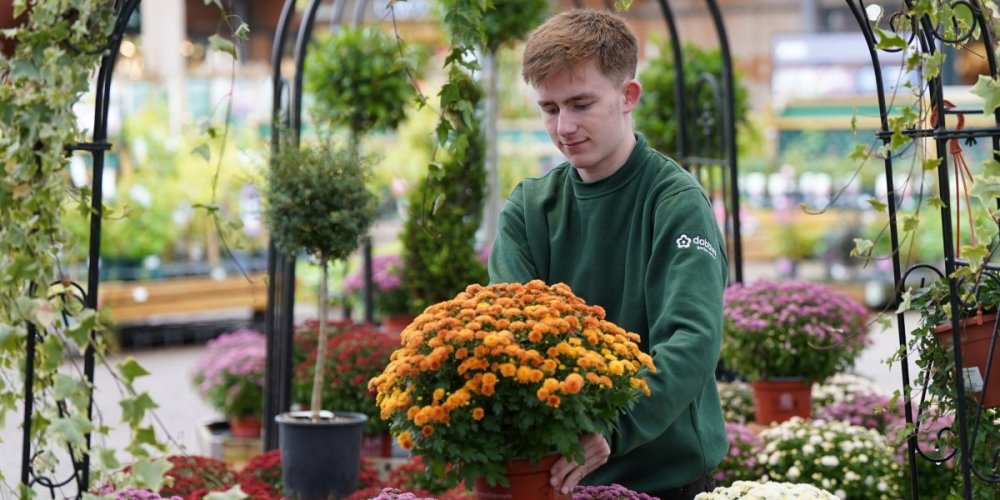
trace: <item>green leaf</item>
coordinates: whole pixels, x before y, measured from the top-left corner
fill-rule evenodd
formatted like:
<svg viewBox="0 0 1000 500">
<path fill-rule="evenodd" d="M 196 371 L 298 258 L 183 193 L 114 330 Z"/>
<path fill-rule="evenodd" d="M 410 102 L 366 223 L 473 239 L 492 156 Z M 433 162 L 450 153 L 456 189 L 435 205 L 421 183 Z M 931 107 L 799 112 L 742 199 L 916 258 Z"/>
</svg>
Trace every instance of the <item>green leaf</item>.
<svg viewBox="0 0 1000 500">
<path fill-rule="evenodd" d="M 931 55 L 925 55 L 924 58 L 925 78 L 933 78 L 940 75 L 940 69 L 944 59 L 944 55 L 942 51 L 939 51 Z"/>
<path fill-rule="evenodd" d="M 910 310 L 913 296 L 912 295 L 912 289 L 908 288 L 905 292 L 901 293 L 900 302 L 895 312 L 896 314 L 900 314 L 909 310 Z"/>
<path fill-rule="evenodd" d="M 984 160 L 982 164 L 983 170 L 983 176 L 1000 177 L 1000 162 L 991 157 Z"/>
<path fill-rule="evenodd" d="M 137 378 L 151 374 L 135 360 L 135 358 L 128 356 L 125 360 L 117 365 L 118 370 L 124 379 L 126 383 L 130 384 Z"/>
<path fill-rule="evenodd" d="M 856 107 L 854 109 L 853 107 L 850 123 L 850 129 L 855 135 L 857 132 L 857 115 L 858 111 Z"/>
<path fill-rule="evenodd" d="M 926 202 L 929 208 L 938 209 L 942 209 L 946 206 L 942 200 L 937 194 L 928 198 Z"/>
<path fill-rule="evenodd" d="M 876 45 L 878 49 L 884 50 L 905 49 L 907 46 L 906 41 L 897 34 L 893 32 L 875 28 L 874 30 L 877 36 L 878 41 Z"/>
<path fill-rule="evenodd" d="M 864 144 L 856 144 L 852 149 L 850 155 L 849 153 L 849 158 L 856 161 L 865 160 L 869 153 L 868 146 Z"/>
<path fill-rule="evenodd" d="M 91 431 L 93 427 L 91 423 L 82 416 L 77 415 L 73 416 L 57 418 L 50 423 L 47 432 L 53 437 L 64 440 L 68 443 L 76 447 L 83 447 L 86 443 L 85 438 L 85 434 Z"/>
<path fill-rule="evenodd" d="M 144 392 L 133 398 L 120 400 L 120 405 L 122 408 L 122 421 L 134 426 L 138 426 L 142 421 L 148 411 L 159 407 L 151 398 L 148 393 Z"/>
<path fill-rule="evenodd" d="M 90 392 L 88 386 L 84 381 L 59 372 L 54 378 L 53 391 L 53 397 L 57 400 L 68 400 L 72 401 L 75 407 L 81 409 L 85 409 L 90 401 Z"/>
<path fill-rule="evenodd" d="M 237 58 L 237 53 L 235 44 L 231 41 L 217 34 L 213 34 L 208 39 L 210 45 L 215 49 L 228 54 L 235 59 Z"/>
<path fill-rule="evenodd" d="M 987 206 L 1000 196 L 1000 177 L 996 176 L 980 176 L 974 183 L 969 190 L 969 194 L 980 199 L 983 204 Z"/>
<path fill-rule="evenodd" d="M 99 470 L 114 470 L 119 469 L 121 465 L 116 456 L 115 450 L 111 448 L 101 447 L 95 447 L 92 451 L 91 456 L 95 467 Z"/>
<path fill-rule="evenodd" d="M 204 143 L 202 143 L 191 150 L 191 153 L 201 157 L 207 162 L 211 160 L 211 151 L 208 145 Z"/>
<path fill-rule="evenodd" d="M 153 491 L 159 491 L 163 484 L 165 474 L 173 465 L 164 458 L 159 458 L 154 460 L 142 459 L 135 462 L 132 467 L 132 475 L 136 482 L 136 486 L 142 488 L 147 488 Z"/>
<path fill-rule="evenodd" d="M 922 167 L 924 171 L 928 171 L 933 170 L 938 168 L 942 161 L 942 158 L 926 158 L 922 163 Z"/>
<path fill-rule="evenodd" d="M 873 207 L 876 211 L 881 212 L 885 212 L 887 207 L 886 204 L 874 198 L 867 199 L 869 205 Z"/>
<path fill-rule="evenodd" d="M 614 6 L 616 11 L 622 12 L 623 11 L 627 11 L 631 6 L 634 0 L 615 0 Z"/>
<path fill-rule="evenodd" d="M 982 265 L 985 259 L 989 254 L 989 249 L 987 243 L 979 243 L 975 245 L 965 245 L 961 246 L 961 253 L 962 257 L 968 260 L 970 269 L 974 272 L 978 272 Z"/>
<path fill-rule="evenodd" d="M 856 244 L 849 254 L 853 257 L 870 255 L 869 254 L 874 245 L 874 241 L 867 239 L 856 238 L 852 241 Z"/>
<path fill-rule="evenodd" d="M 245 22 L 241 22 L 233 34 L 234 38 L 245 41 L 249 39 L 248 38 L 250 31 L 249 25 Z"/>
<path fill-rule="evenodd" d="M 984 100 L 984 116 L 989 117 L 997 107 L 1000 107 L 1000 84 L 994 79 L 984 75 L 979 75 L 977 82 L 969 90 L 971 93 L 980 97 Z"/>
<path fill-rule="evenodd" d="M 903 232 L 911 232 L 917 229 L 919 224 L 919 216 L 912 214 L 907 214 L 909 215 L 904 215 L 901 219 L 902 224 L 901 224 Z"/>
</svg>

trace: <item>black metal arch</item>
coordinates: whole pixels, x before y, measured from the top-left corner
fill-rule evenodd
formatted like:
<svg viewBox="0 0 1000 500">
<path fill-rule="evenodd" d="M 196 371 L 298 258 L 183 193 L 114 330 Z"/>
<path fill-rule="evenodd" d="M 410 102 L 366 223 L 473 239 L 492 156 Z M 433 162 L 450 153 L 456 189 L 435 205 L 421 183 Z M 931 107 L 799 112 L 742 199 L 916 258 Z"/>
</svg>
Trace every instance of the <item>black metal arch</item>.
<svg viewBox="0 0 1000 500">
<path fill-rule="evenodd" d="M 708 190 L 724 193 L 725 213 L 724 230 L 730 253 L 731 282 L 742 282 L 743 278 L 737 169 L 736 132 L 734 117 L 734 88 L 731 57 L 723 18 L 715 0 L 704 0 L 717 34 L 723 61 L 722 75 L 700 75 L 701 80 L 712 89 L 716 97 L 714 108 L 707 110 L 683 109 L 680 114 L 682 123 L 677 127 L 679 150 L 676 157 L 681 165 L 699 177 Z M 294 257 L 283 254 L 272 243 L 269 254 L 268 272 L 270 276 L 266 325 L 268 348 L 263 440 L 265 450 L 278 447 L 277 428 L 273 418 L 291 407 L 290 393 L 294 292 Z M 280 70 L 296 2 L 292 0 L 286 0 L 276 32 L 272 55 L 273 79 L 272 151 L 277 151 L 283 144 L 279 134 L 286 132 L 293 135 L 293 144 L 297 144 L 301 123 L 302 70 L 318 6 L 323 0 L 310 0 L 302 15 L 294 52 L 294 72 L 291 85 L 282 77 Z M 675 69 L 675 102 L 682 106 L 686 104 L 680 38 L 668 0 L 659 0 L 674 51 Z M 695 137 L 691 118 L 700 113 L 709 115 L 721 126 L 708 128 L 710 134 L 721 134 L 721 141 L 707 140 L 692 144 L 690 137 Z M 334 17 L 330 23 L 338 24 L 347 0 L 334 0 Z M 354 25 L 360 23 L 367 0 L 356 0 L 354 14 Z M 613 9 L 613 1 L 604 0 L 605 8 Z M 365 297 L 366 304 L 371 304 L 370 287 L 366 287 L 369 295 Z M 576 7 L 582 7 L 582 0 L 573 0 Z"/>
<path fill-rule="evenodd" d="M 97 309 L 97 302 L 100 270 L 99 265 L 103 192 L 103 177 L 106 152 L 112 147 L 108 141 L 108 119 L 111 84 L 119 50 L 129 19 L 142 0 L 116 0 L 114 4 L 115 22 L 108 43 L 101 58 L 96 84 L 94 124 L 91 141 L 72 145 L 67 152 L 84 151 L 91 155 L 93 163 L 91 186 L 91 209 L 86 290 L 78 284 L 70 282 L 53 283 L 61 288 L 54 294 L 49 291 L 34 291 L 51 297 L 59 295 L 66 305 L 61 312 L 64 323 L 70 322 L 70 300 L 92 309 Z M 90 475 L 90 455 L 84 452 L 79 460 L 74 457 L 73 449 L 67 450 L 74 470 L 64 479 L 56 479 L 38 474 L 32 466 L 33 460 L 42 450 L 32 450 L 31 433 L 34 411 L 34 357 L 37 343 L 45 334 L 29 323 L 26 348 L 27 355 L 24 395 L 22 458 L 20 482 L 28 488 L 36 486 L 48 489 L 52 498 L 57 498 L 57 490 L 75 483 L 78 499 L 88 490 Z M 95 352 L 91 345 L 84 351 L 84 375 L 88 383 L 92 385 L 95 371 Z M 87 419 L 92 418 L 93 402 L 92 397 L 87 407 Z M 90 449 L 91 433 L 86 433 L 84 451 Z M 60 413 L 66 413 L 69 406 L 57 401 Z M 96 337 L 96 332 L 91 332 L 92 339 Z M 60 492 L 59 497 L 65 497 L 65 492 Z"/>
<path fill-rule="evenodd" d="M 982 109 L 946 107 L 941 75 L 928 80 L 926 89 L 933 122 L 928 128 L 918 128 L 902 131 L 909 138 L 934 140 L 936 157 L 942 161 L 937 169 L 939 195 L 942 200 L 950 200 L 948 142 L 952 139 L 990 139 L 995 161 L 1000 159 L 1000 109 L 993 112 L 992 125 L 983 127 L 950 128 L 945 115 L 980 114 Z M 986 47 L 995 47 L 993 35 L 977 3 L 966 0 L 951 0 L 947 3 L 954 8 L 968 9 L 974 22 L 967 31 L 949 37 L 942 31 L 945 26 L 934 26 L 927 17 L 915 19 L 909 13 L 916 3 L 911 0 L 901 0 L 892 15 L 882 17 L 882 29 L 897 34 L 911 46 L 928 55 L 941 51 L 943 44 L 960 44 L 970 39 L 974 31 L 979 29 Z M 918 445 L 916 432 L 908 438 L 907 447 L 912 497 L 919 499 L 917 459 L 941 463 L 955 458 L 958 462 L 962 478 L 962 496 L 967 499 L 972 498 L 972 480 L 1000 483 L 1000 474 L 977 470 L 970 458 L 979 424 L 969 429 L 969 411 L 964 378 L 958 375 L 955 379 L 957 433 L 960 447 L 953 453 L 938 457 L 928 456 Z M 967 261 L 956 258 L 950 204 L 945 202 L 940 209 L 942 243 L 944 254 L 944 271 L 925 264 L 919 264 L 903 271 L 901 267 L 897 215 L 900 203 L 894 184 L 894 155 L 886 155 L 883 162 L 888 195 L 887 206 L 894 281 L 897 301 L 909 283 L 908 279 L 914 271 L 927 270 L 941 277 L 951 277 L 957 268 L 969 265 Z M 880 50 L 877 46 L 879 38 L 875 30 L 881 19 L 869 19 L 865 0 L 845 0 L 855 19 L 866 42 L 871 60 L 880 115 L 880 128 L 874 137 L 889 146 L 893 132 L 889 124 L 890 106 L 886 97 L 893 92 L 885 87 L 880 52 L 896 52 L 900 50 Z M 911 380 L 906 350 L 907 329 L 903 313 L 897 315 L 898 341 L 902 348 L 901 373 L 904 394 L 910 394 Z M 961 346 L 960 315 L 951 316 L 952 346 Z M 1000 75 L 994 50 L 986 49 L 985 53 L 990 77 L 996 78 Z M 960 303 L 956 280 L 949 279 L 951 310 L 958 311 Z M 907 400 L 903 405 L 906 422 L 919 426 L 919 415 L 914 415 L 911 401 Z M 983 279 L 996 279 L 1000 267 L 990 264 Z M 962 367 L 962 348 L 954 348 L 954 366 Z M 919 387 L 922 401 L 928 384 L 926 376 Z M 996 457 L 1000 450 L 989 450 L 991 456 Z M 982 416 L 981 411 L 975 415 L 978 423 Z M 996 355 L 991 345 L 989 358 Z"/>
</svg>

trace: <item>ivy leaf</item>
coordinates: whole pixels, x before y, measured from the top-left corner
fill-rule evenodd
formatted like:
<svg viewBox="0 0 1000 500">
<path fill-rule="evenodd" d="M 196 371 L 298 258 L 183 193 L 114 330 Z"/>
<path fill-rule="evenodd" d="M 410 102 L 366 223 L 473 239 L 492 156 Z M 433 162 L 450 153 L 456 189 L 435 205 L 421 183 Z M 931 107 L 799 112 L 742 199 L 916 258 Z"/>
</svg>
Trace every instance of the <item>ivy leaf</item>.
<svg viewBox="0 0 1000 500">
<path fill-rule="evenodd" d="M 56 418 L 49 424 L 47 432 L 55 438 L 64 440 L 71 445 L 81 447 L 85 445 L 85 434 L 91 431 L 93 427 L 91 423 L 82 416 L 76 415 L 75 416 Z"/>
<path fill-rule="evenodd" d="M 208 39 L 211 46 L 215 49 L 228 54 L 235 59 L 237 58 L 236 46 L 233 42 L 217 34 L 213 34 Z"/>
<path fill-rule="evenodd" d="M 928 158 L 923 161 L 922 165 L 923 171 L 928 171 L 936 169 L 939 167 L 942 161 L 942 158 Z"/>
<path fill-rule="evenodd" d="M 872 240 L 859 238 L 855 238 L 854 241 L 855 245 L 849 255 L 853 257 L 869 255 L 870 251 L 874 247 L 874 243 Z"/>
<path fill-rule="evenodd" d="M 943 52 L 939 51 L 931 55 L 926 55 L 924 59 L 924 65 L 926 76 L 926 78 L 933 78 L 940 75 L 940 68 L 944 61 L 944 56 Z"/>
<path fill-rule="evenodd" d="M 874 198 L 867 199 L 869 205 L 873 207 L 876 211 L 881 212 L 886 212 L 887 205 L 878 200 Z"/>
<path fill-rule="evenodd" d="M 850 123 L 850 130 L 851 130 L 853 134 L 857 134 L 857 115 L 858 111 L 856 107 L 854 107 L 852 113 Z"/>
<path fill-rule="evenodd" d="M 909 214 L 902 217 L 902 232 L 911 232 L 915 231 L 918 227 L 919 223 L 919 217 L 913 214 Z"/>
<path fill-rule="evenodd" d="M 908 288 L 906 291 L 901 294 L 900 301 L 895 313 L 898 314 L 911 310 L 912 294 L 912 289 Z"/>
<path fill-rule="evenodd" d="M 142 459 L 135 462 L 132 467 L 132 475 L 136 482 L 136 486 L 142 488 L 147 488 L 153 491 L 159 491 L 163 484 L 165 474 L 173 465 L 163 457 L 155 460 Z"/>
<path fill-rule="evenodd" d="M 95 467 L 99 470 L 114 470 L 119 469 L 121 465 L 115 454 L 115 450 L 111 448 L 101 447 L 95 447 L 92 451 L 91 456 Z"/>
<path fill-rule="evenodd" d="M 849 155 L 849 159 L 858 161 L 866 159 L 868 155 L 868 146 L 864 144 L 856 144 Z"/>
<path fill-rule="evenodd" d="M 628 10 L 631 6 L 634 0 L 615 0 L 614 6 L 616 10 L 620 12 Z"/>
<path fill-rule="evenodd" d="M 149 372 L 136 361 L 133 357 L 129 356 L 122 362 L 117 365 L 118 370 L 128 384 L 131 384 L 136 378 L 149 375 Z"/>
<path fill-rule="evenodd" d="M 206 143 L 202 143 L 191 150 L 191 153 L 195 155 L 200 156 L 207 162 L 209 162 L 211 158 L 211 153 L 210 149 Z"/>
<path fill-rule="evenodd" d="M 1000 196 L 1000 177 L 996 176 L 983 176 L 978 178 L 969 190 L 969 194 L 980 199 L 983 203 L 987 205 Z"/>
<path fill-rule="evenodd" d="M 237 29 L 233 33 L 234 37 L 240 40 L 247 41 L 250 31 L 248 24 L 245 22 L 241 22 Z"/>
<path fill-rule="evenodd" d="M 999 162 L 993 158 L 988 158 L 982 162 L 983 172 L 983 176 L 1000 176 L 1000 162 Z"/>
<path fill-rule="evenodd" d="M 127 423 L 133 426 L 138 426 L 142 421 L 146 413 L 150 410 L 157 408 L 158 406 L 146 392 L 143 393 L 134 398 L 121 400 L 120 405 L 122 408 L 122 420 Z"/>
<path fill-rule="evenodd" d="M 974 245 L 963 245 L 961 248 L 961 255 L 968 260 L 970 270 L 974 273 L 978 272 L 982 265 L 985 259 L 989 254 L 989 250 L 987 245 L 985 242 Z"/>
<path fill-rule="evenodd" d="M 35 299 L 33 312 L 37 323 L 44 328 L 50 328 L 55 324 L 56 316 L 56 312 L 54 306 L 46 300 L 42 299 Z"/>
<path fill-rule="evenodd" d="M 85 409 L 89 403 L 90 399 L 90 392 L 86 383 L 82 380 L 60 373 L 55 375 L 53 387 L 53 397 L 57 400 L 68 400 L 72 401 L 75 407 Z"/>
<path fill-rule="evenodd" d="M 1000 84 L 994 79 L 983 75 L 979 75 L 977 82 L 971 87 L 969 92 L 984 99 L 984 116 L 989 117 L 997 107 L 1000 107 Z"/>
<path fill-rule="evenodd" d="M 945 208 L 945 204 L 939 196 L 935 195 L 927 199 L 927 205 L 929 208 L 940 209 Z"/>
<path fill-rule="evenodd" d="M 882 50 L 890 50 L 905 49 L 907 45 L 906 41 L 897 34 L 893 32 L 875 28 L 874 30 L 876 33 L 878 40 L 876 47 Z"/>
</svg>

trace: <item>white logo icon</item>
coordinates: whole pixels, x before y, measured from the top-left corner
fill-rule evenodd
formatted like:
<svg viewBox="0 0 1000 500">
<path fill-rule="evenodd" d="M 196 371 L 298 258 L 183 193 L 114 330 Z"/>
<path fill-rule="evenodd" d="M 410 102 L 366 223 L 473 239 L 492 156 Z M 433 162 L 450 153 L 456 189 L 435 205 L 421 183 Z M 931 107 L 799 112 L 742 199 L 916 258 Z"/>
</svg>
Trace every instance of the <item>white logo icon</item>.
<svg viewBox="0 0 1000 500">
<path fill-rule="evenodd" d="M 691 238 L 689 238 L 686 234 L 682 234 L 676 241 L 678 248 L 686 248 L 690 247 L 691 242 Z"/>
</svg>

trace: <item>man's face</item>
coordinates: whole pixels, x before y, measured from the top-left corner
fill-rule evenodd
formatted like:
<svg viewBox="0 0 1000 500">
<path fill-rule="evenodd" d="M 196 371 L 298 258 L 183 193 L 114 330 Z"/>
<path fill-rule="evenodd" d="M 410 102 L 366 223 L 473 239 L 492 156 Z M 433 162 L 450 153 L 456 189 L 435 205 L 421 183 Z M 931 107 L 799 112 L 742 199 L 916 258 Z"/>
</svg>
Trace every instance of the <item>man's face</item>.
<svg viewBox="0 0 1000 500">
<path fill-rule="evenodd" d="M 610 176 L 622 166 L 632 151 L 635 142 L 632 130 L 630 113 L 641 93 L 641 86 L 634 80 L 627 80 L 621 84 L 616 84 L 599 70 L 596 62 L 591 60 L 576 67 L 572 70 L 557 74 L 534 89 L 547 131 L 552 141 L 579 173 L 583 182 L 594 182 Z"/>
</svg>

